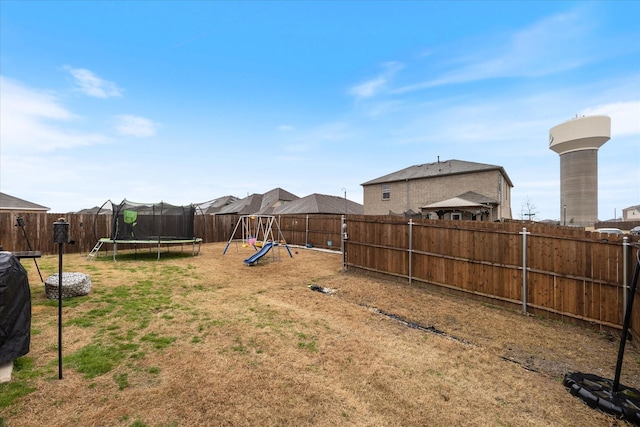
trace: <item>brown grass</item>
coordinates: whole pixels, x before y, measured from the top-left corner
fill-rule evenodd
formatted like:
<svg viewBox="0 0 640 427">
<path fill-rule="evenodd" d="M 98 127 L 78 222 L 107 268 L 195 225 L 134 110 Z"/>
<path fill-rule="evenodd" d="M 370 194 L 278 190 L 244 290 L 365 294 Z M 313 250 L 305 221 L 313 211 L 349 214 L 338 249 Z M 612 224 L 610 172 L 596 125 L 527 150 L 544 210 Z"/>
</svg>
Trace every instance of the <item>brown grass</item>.
<svg viewBox="0 0 640 427">
<path fill-rule="evenodd" d="M 208 426 L 212 425 L 317 426 L 612 426 L 625 424 L 585 405 L 562 387 L 562 376 L 573 370 L 613 377 L 619 340 L 611 335 L 520 314 L 466 300 L 440 295 L 406 283 L 341 272 L 341 255 L 296 248 L 292 259 L 282 247 L 279 260 L 269 258 L 252 268 L 242 263 L 252 249 L 233 246 L 223 257 L 223 244 L 206 244 L 199 256 L 113 262 L 109 257 L 87 262 L 82 255 L 64 255 L 64 270 L 90 273 L 93 285 L 92 293 L 75 304 L 65 303 L 64 322 L 81 317 L 106 303 L 96 303 L 101 295 L 123 285 L 134 291 L 148 280 L 161 286 L 168 301 L 156 301 L 146 308 L 151 320 L 141 326 L 137 319 L 118 317 L 115 311 L 90 326 L 67 324 L 63 329 L 65 357 L 91 343 L 110 345 L 126 336 L 141 349 L 119 362 L 111 372 L 90 379 L 65 365 L 63 381 L 57 379 L 57 306 L 45 303 L 44 287 L 28 262 L 33 303 L 31 352 L 27 355 L 45 374 L 33 380 L 36 390 L 2 411 L 6 426 Z M 634 346 L 627 346 L 622 384 L 640 387 L 640 354 Z M 176 339 L 167 347 L 159 350 L 141 338 L 150 334 Z M 380 312 L 446 332 L 441 335 L 414 329 Z M 40 260 L 44 275 L 57 273 L 57 255 Z M 309 290 L 310 283 L 336 291 L 329 295 Z M 126 387 L 118 387 L 117 376 L 128 378 Z"/>
</svg>

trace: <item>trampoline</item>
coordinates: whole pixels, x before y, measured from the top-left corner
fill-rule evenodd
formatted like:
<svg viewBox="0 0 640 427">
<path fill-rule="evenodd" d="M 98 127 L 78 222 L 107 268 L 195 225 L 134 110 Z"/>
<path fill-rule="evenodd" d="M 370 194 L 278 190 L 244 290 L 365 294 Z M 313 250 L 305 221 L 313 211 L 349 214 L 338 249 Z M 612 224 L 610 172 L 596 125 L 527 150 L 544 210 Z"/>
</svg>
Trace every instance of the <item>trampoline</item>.
<svg viewBox="0 0 640 427">
<path fill-rule="evenodd" d="M 162 246 L 175 245 L 182 245 L 191 244 L 193 257 L 200 253 L 202 238 L 195 237 L 195 217 L 196 209 L 195 205 L 178 206 L 163 202 L 155 203 L 141 203 L 124 200 L 118 204 L 111 202 L 112 208 L 112 214 L 111 237 L 96 238 L 97 242 L 87 258 L 94 258 L 104 243 L 113 244 L 113 259 L 116 260 L 119 244 L 133 245 L 135 250 L 141 245 L 157 246 L 157 259 L 160 259 Z M 104 207 L 110 201 L 106 201 L 97 213 L 96 218 Z"/>
</svg>

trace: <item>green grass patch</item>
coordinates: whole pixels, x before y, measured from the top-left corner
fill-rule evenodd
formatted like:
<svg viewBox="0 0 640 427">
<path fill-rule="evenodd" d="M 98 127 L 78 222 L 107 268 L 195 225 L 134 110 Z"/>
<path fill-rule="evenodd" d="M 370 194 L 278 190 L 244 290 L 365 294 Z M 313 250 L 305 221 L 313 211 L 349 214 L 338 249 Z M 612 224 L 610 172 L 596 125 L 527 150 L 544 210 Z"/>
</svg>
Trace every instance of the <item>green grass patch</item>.
<svg viewBox="0 0 640 427">
<path fill-rule="evenodd" d="M 34 387 L 30 385 L 30 380 L 42 375 L 41 371 L 35 370 L 33 359 L 26 357 L 20 357 L 14 361 L 12 376 L 12 381 L 0 384 L 0 408 L 7 407 L 14 403 L 18 399 L 36 390 Z"/>
<path fill-rule="evenodd" d="M 119 390 L 122 390 L 128 387 L 129 387 L 128 377 L 128 373 L 122 373 L 120 374 L 116 374 L 114 375 L 114 379 L 117 385 Z"/>
<path fill-rule="evenodd" d="M 89 379 L 106 373 L 112 370 L 125 356 L 124 351 L 116 347 L 109 347 L 96 344 L 91 344 L 64 358 L 63 362 Z"/>
<path fill-rule="evenodd" d="M 174 337 L 162 337 L 155 333 L 151 333 L 142 337 L 140 341 L 148 342 L 152 343 L 153 347 L 157 349 L 163 349 L 167 347 L 173 343 L 177 339 Z"/>
</svg>

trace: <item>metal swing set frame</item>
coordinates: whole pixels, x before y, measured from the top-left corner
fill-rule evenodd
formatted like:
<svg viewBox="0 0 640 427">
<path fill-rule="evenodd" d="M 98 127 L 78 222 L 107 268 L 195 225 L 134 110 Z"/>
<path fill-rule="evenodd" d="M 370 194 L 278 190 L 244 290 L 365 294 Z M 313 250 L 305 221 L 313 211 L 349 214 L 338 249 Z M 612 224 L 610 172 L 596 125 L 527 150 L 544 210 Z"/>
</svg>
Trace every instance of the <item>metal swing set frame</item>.
<svg viewBox="0 0 640 427">
<path fill-rule="evenodd" d="M 232 242 L 236 242 L 236 247 L 240 243 L 244 246 L 253 246 L 256 250 L 271 242 L 274 246 L 284 245 L 287 250 L 290 257 L 294 257 L 282 233 L 277 220 L 275 216 L 269 215 L 242 215 L 238 220 L 223 252 L 223 256 L 227 251 Z M 238 231 L 240 228 L 240 238 L 235 238 Z M 274 231 L 277 232 L 277 240 L 274 236 Z"/>
</svg>

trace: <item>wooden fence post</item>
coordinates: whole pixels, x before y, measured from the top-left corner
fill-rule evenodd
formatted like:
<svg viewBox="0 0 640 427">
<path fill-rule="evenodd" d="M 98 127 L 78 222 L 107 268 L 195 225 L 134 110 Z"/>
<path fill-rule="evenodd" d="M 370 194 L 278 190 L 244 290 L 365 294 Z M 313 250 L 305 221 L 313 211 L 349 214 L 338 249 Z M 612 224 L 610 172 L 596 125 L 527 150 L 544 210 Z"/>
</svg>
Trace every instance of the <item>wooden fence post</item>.
<svg viewBox="0 0 640 427">
<path fill-rule="evenodd" d="M 523 256 L 522 263 L 522 310 L 523 314 L 527 314 L 527 235 L 530 234 L 524 226 L 521 233 L 522 237 L 522 252 Z"/>
</svg>

